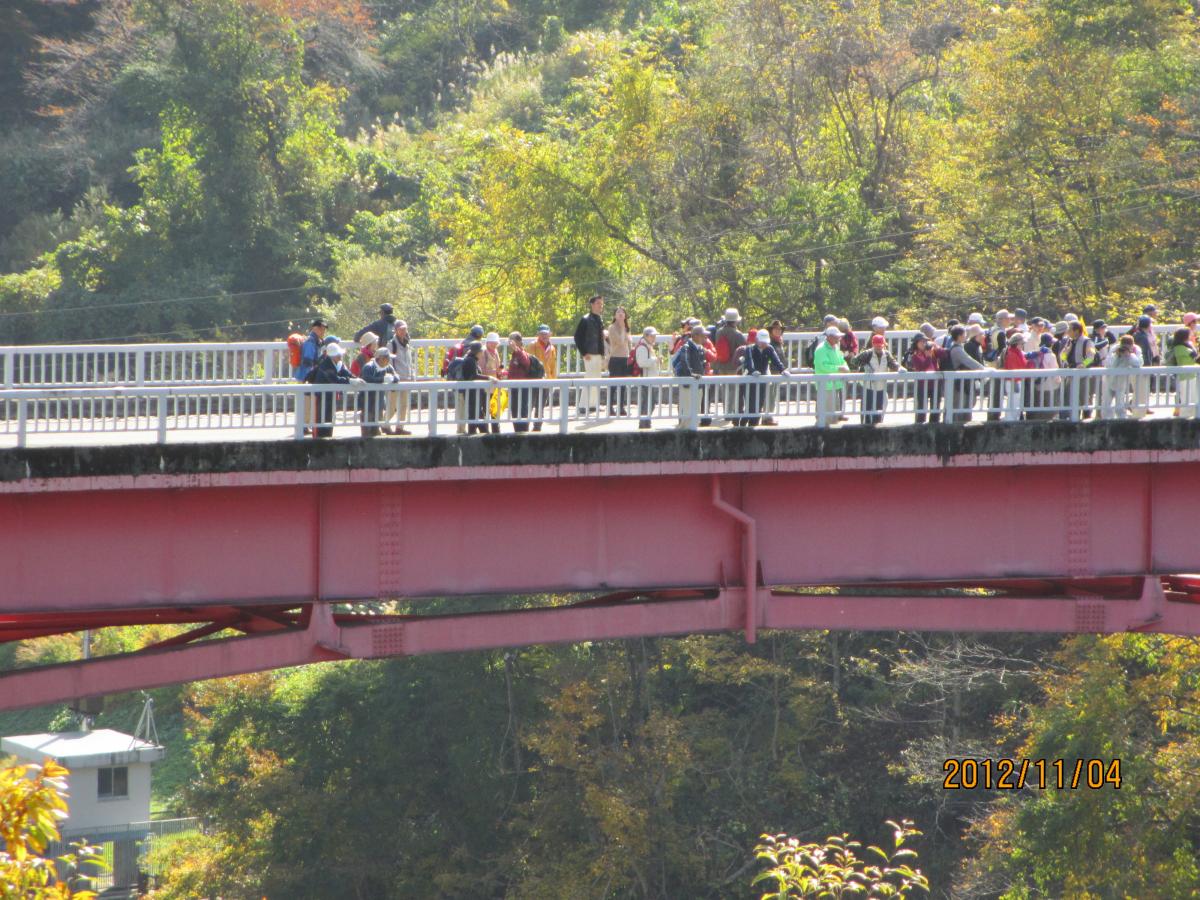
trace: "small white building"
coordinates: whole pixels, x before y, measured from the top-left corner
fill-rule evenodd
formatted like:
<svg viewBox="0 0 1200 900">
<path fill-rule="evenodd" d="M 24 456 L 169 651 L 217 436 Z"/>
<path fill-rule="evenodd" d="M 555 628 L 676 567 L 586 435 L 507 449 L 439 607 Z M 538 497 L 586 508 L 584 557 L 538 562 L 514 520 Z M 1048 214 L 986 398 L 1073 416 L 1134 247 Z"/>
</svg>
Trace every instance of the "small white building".
<svg viewBox="0 0 1200 900">
<path fill-rule="evenodd" d="M 94 843 L 127 840 L 131 835 L 132 827 L 150 820 L 151 764 L 165 757 L 165 748 L 110 729 L 12 736 L 0 739 L 0 753 L 13 755 L 26 762 L 41 763 L 48 757 L 69 770 L 69 817 L 60 825 L 64 842 L 83 837 Z"/>
</svg>

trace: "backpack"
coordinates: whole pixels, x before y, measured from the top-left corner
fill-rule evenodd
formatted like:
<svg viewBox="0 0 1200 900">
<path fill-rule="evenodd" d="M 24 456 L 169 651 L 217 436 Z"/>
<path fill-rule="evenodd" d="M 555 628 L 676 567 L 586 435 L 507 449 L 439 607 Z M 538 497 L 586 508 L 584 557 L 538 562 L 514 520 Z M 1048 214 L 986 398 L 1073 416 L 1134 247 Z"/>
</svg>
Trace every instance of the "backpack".
<svg viewBox="0 0 1200 900">
<path fill-rule="evenodd" d="M 461 358 L 464 351 L 464 347 L 461 343 L 460 345 L 449 347 L 443 361 L 441 372 L 442 376 L 450 380 L 458 380 L 457 378 L 450 376 L 449 372 L 455 360 Z"/>
<path fill-rule="evenodd" d="M 294 369 L 298 368 L 302 364 L 303 346 L 306 339 L 305 335 L 296 332 L 288 335 L 286 340 L 288 349 L 289 359 L 290 366 Z"/>
<path fill-rule="evenodd" d="M 677 377 L 684 377 L 690 374 L 687 368 L 685 357 L 687 347 L 686 343 L 671 357 L 671 366 L 673 374 Z"/>
<path fill-rule="evenodd" d="M 528 354 L 529 360 L 529 370 L 528 377 L 531 379 L 541 379 L 545 377 L 545 369 L 542 361 L 532 354 Z"/>
<path fill-rule="evenodd" d="M 731 352 L 730 343 L 726 334 L 722 334 L 715 342 L 716 361 L 719 363 L 729 363 L 731 356 Z"/>
<path fill-rule="evenodd" d="M 946 351 L 944 356 L 939 356 L 938 361 L 937 370 L 943 372 L 954 371 L 954 366 L 951 355 L 948 348 L 940 347 L 942 348 L 938 348 Z"/>
<path fill-rule="evenodd" d="M 639 377 L 643 374 L 641 368 L 637 362 L 637 349 L 643 342 L 639 341 L 630 352 L 628 359 L 628 367 L 632 377 Z"/>
<path fill-rule="evenodd" d="M 825 338 L 822 336 L 818 336 L 804 349 L 802 363 L 804 368 L 815 368 L 815 353 L 820 343 Z"/>
<path fill-rule="evenodd" d="M 446 379 L 452 381 L 458 381 L 462 379 L 462 371 L 465 360 L 464 356 L 455 356 L 446 366 L 444 373 Z"/>
</svg>

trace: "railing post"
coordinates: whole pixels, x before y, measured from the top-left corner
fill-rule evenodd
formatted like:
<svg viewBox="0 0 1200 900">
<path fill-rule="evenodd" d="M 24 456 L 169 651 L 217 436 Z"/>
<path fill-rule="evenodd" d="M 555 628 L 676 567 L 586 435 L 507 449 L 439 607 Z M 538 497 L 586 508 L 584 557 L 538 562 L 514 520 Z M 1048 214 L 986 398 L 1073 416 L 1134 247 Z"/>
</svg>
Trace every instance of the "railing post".
<svg viewBox="0 0 1200 900">
<path fill-rule="evenodd" d="M 1070 369 L 1069 372 L 1073 373 L 1070 377 L 1071 385 L 1069 391 L 1069 399 L 1070 421 L 1077 422 L 1080 420 L 1080 398 L 1081 390 L 1079 373 L 1086 370 L 1081 369 Z"/>
<path fill-rule="evenodd" d="M 681 386 L 681 390 L 688 389 L 690 397 L 688 423 L 688 429 L 694 431 L 698 431 L 700 415 L 699 414 L 703 389 L 701 385 L 701 379 L 697 378 L 690 378 L 691 384 L 686 384 Z"/>
<path fill-rule="evenodd" d="M 139 387 L 145 386 L 146 355 L 146 351 L 140 349 L 135 352 L 135 384 Z"/>
<path fill-rule="evenodd" d="M 295 413 L 294 438 L 298 440 L 302 440 L 304 436 L 304 432 L 307 425 L 306 421 L 307 407 L 307 396 L 303 386 L 299 386 L 294 393 L 295 399 Z"/>
<path fill-rule="evenodd" d="M 282 352 L 276 349 L 267 350 L 263 352 L 264 370 L 264 383 L 269 384 L 273 383 L 274 379 L 274 370 L 278 360 L 283 360 L 285 364 L 288 359 L 285 343 L 285 348 Z"/>
<path fill-rule="evenodd" d="M 17 448 L 23 448 L 26 446 L 27 434 L 27 421 L 28 409 L 27 407 L 28 401 L 23 398 L 17 401 L 18 411 Z"/>
<path fill-rule="evenodd" d="M 429 422 L 428 430 L 430 437 L 436 437 L 438 433 L 438 413 L 441 393 L 440 389 L 434 387 L 429 390 L 428 398 Z M 420 397 L 419 393 L 413 396 Z M 400 427 L 404 427 L 403 421 Z"/>
<path fill-rule="evenodd" d="M 157 435 L 159 444 L 165 444 L 167 435 L 167 402 L 168 396 L 164 393 L 157 396 Z"/>
<path fill-rule="evenodd" d="M 559 428 L 560 434 L 567 434 L 569 430 L 570 394 L 570 382 L 562 382 L 558 385 L 559 403 Z"/>
<path fill-rule="evenodd" d="M 15 351 L 9 350 L 4 352 L 3 370 L 4 388 L 12 388 L 14 384 L 15 356 Z"/>
</svg>

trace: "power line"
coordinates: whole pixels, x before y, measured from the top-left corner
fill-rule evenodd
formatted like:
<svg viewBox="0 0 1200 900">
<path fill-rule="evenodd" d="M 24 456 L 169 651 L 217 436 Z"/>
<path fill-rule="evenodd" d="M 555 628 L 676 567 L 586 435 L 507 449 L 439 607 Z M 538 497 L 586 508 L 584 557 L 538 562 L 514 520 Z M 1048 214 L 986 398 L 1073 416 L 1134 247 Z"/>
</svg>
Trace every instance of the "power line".
<svg viewBox="0 0 1200 900">
<path fill-rule="evenodd" d="M 305 291 L 328 287 L 328 285 L 302 286 L 245 291 L 225 292 L 205 295 L 123 302 L 72 307 L 59 307 L 36 310 L 6 312 L 0 313 L 1 318 L 71 312 L 86 312 L 110 309 L 135 307 L 212 299 L 231 298 L 288 292 L 289 291 Z"/>
</svg>

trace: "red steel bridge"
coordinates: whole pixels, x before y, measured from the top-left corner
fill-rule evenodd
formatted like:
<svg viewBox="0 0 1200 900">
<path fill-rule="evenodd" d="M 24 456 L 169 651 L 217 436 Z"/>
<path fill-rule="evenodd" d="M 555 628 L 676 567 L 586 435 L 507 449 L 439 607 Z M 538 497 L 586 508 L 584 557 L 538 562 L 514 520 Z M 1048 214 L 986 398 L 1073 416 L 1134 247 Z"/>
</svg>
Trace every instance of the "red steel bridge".
<svg viewBox="0 0 1200 900">
<path fill-rule="evenodd" d="M 135 653 L 0 673 L 0 710 L 27 707 L 117 692 L 323 661 L 478 650 L 531 644 L 694 633 L 742 632 L 750 642 L 764 629 L 1199 633 L 1200 514 L 1200 422 L 1177 421 L 908 427 L 872 430 L 621 434 L 392 441 L 291 442 L 12 450 L 0 453 L 0 642 L 121 625 L 170 622 L 189 627 L 177 636 Z M 534 595 L 542 605 L 455 614 L 453 597 Z M 404 599 L 405 616 L 356 611 L 354 603 Z M 445 598 L 434 615 L 422 598 Z"/>
</svg>

